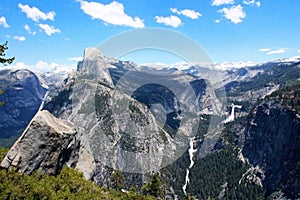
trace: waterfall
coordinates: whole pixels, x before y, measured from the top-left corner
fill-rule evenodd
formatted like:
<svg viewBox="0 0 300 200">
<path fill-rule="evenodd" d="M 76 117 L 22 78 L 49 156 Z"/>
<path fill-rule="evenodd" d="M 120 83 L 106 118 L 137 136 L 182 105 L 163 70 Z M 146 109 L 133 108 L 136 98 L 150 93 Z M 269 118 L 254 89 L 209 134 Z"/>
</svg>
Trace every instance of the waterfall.
<svg viewBox="0 0 300 200">
<path fill-rule="evenodd" d="M 235 119 L 235 108 L 237 108 L 241 109 L 243 107 L 239 105 L 236 105 L 232 104 L 232 107 L 230 116 L 221 123 L 227 124 L 225 123 L 233 122 Z"/>
<path fill-rule="evenodd" d="M 189 147 L 188 151 L 190 160 L 190 164 L 188 168 L 187 167 L 186 172 L 185 183 L 182 188 L 185 195 L 186 195 L 186 192 L 187 184 L 190 183 L 189 175 L 190 173 L 189 169 L 191 169 L 192 168 L 194 164 L 193 157 L 195 152 L 197 152 L 197 149 L 194 149 L 193 145 L 195 138 L 189 138 Z"/>
</svg>

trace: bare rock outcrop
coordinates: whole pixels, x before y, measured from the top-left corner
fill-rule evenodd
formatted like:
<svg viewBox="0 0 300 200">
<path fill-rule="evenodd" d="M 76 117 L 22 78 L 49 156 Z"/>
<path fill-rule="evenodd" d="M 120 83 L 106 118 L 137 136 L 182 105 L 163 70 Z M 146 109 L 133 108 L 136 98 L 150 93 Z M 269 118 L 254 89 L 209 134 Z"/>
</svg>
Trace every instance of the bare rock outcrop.
<svg viewBox="0 0 300 200">
<path fill-rule="evenodd" d="M 9 169 L 14 168 L 20 172 L 31 174 L 36 169 L 48 174 L 57 174 L 70 159 L 78 144 L 76 140 L 76 135 L 77 133 L 72 123 L 57 118 L 47 111 L 43 110 L 38 112 L 32 120 L 21 136 L 16 142 L 7 154 L 1 164 L 1 167 Z"/>
<path fill-rule="evenodd" d="M 114 87 L 113 82 L 107 67 L 107 65 L 102 54 L 99 49 L 95 48 L 86 48 L 84 51 L 84 56 L 82 61 L 78 63 L 77 71 L 84 75 L 84 79 L 85 78 L 96 80 L 105 84 L 110 87 Z"/>
</svg>

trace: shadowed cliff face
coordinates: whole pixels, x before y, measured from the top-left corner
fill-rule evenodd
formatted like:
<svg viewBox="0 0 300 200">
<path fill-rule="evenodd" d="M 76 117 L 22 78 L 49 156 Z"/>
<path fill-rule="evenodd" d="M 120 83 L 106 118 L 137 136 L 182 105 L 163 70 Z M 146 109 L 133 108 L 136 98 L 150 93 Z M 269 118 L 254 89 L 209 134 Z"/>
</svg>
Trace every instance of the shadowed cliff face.
<svg viewBox="0 0 300 200">
<path fill-rule="evenodd" d="M 34 170 L 47 168 L 43 172 L 56 174 L 65 164 L 82 171 L 86 179 L 90 179 L 101 185 L 108 185 L 112 169 L 121 169 L 125 174 L 128 185 L 142 186 L 144 173 L 157 171 L 162 167 L 176 160 L 188 147 L 188 136 L 196 127 L 192 124 L 197 124 L 200 105 L 205 105 L 206 112 L 218 112 L 212 109 L 218 105 L 210 106 L 211 101 L 199 101 L 206 93 L 207 86 L 204 80 L 195 81 L 195 78 L 175 71 L 171 73 L 145 73 L 139 71 L 124 73 L 114 83 L 113 78 L 109 72 L 108 67 L 112 65 L 116 67 L 121 64 L 115 62 L 107 63 L 98 49 L 86 49 L 83 60 L 78 65 L 78 70 L 73 76 L 69 77 L 57 96 L 51 98 L 44 108 L 49 110 L 55 117 L 49 114 L 58 123 L 64 124 L 61 120 L 69 121 L 74 124 L 74 133 L 70 135 L 63 131 L 60 135 L 56 129 L 51 129 L 52 125 L 46 122 L 43 126 L 34 119 L 24 134 L 11 150 L 2 166 L 7 168 L 14 167 L 23 172 L 30 173 Z M 31 146 L 35 147 L 28 153 L 22 153 Z M 40 141 L 35 143 L 37 134 Z M 54 139 L 51 143 L 48 138 Z M 186 115 L 180 116 L 184 111 Z M 162 84 L 152 84 L 157 82 Z M 177 103 L 181 99 L 181 104 Z"/>
<path fill-rule="evenodd" d="M 36 75 L 28 70 L 2 70 L 0 73 L 0 89 L 3 93 L 0 97 L 0 102 L 4 102 L 4 106 L 0 106 L 0 138 L 19 137 L 27 125 L 33 117 L 37 111 L 41 104 L 43 98 L 47 90 L 45 85 L 43 85 Z"/>
<path fill-rule="evenodd" d="M 289 110 L 280 103 L 276 102 L 273 100 L 269 100 L 259 105 L 248 119 L 248 125 L 245 132 L 245 141 L 243 149 L 243 154 L 253 166 L 259 166 L 264 173 L 263 185 L 267 190 L 267 195 L 280 190 L 285 193 L 286 196 L 293 199 L 300 196 L 299 179 L 300 161 L 300 119 L 295 112 Z"/>
<path fill-rule="evenodd" d="M 30 173 L 37 169 L 49 174 L 56 174 L 65 166 L 70 166 L 79 170 L 84 176 L 100 185 L 108 186 L 113 169 L 119 169 L 124 172 L 127 187 L 136 186 L 140 188 L 145 181 L 147 172 L 160 171 L 167 193 L 171 196 L 179 195 L 180 199 L 184 197 L 182 189 L 189 164 L 194 163 L 189 170 L 190 183 L 185 191 L 200 199 L 216 198 L 235 199 L 252 199 L 265 195 L 288 197 L 292 199 L 300 197 L 299 185 L 300 157 L 300 127 L 299 116 L 293 111 L 299 111 L 299 96 L 298 85 L 294 86 L 294 92 L 283 93 L 279 91 L 283 80 L 274 86 L 273 82 L 281 72 L 287 72 L 284 80 L 290 80 L 288 75 L 293 74 L 292 78 L 298 78 L 299 69 L 298 65 L 285 66 L 272 69 L 277 71 L 259 74 L 249 81 L 235 81 L 232 87 L 227 87 L 229 98 L 244 106 L 235 120 L 225 125 L 225 130 L 218 129 L 218 121 L 210 120 L 223 114 L 222 104 L 218 101 L 211 85 L 208 81 L 183 73 L 178 70 L 152 70 L 144 71 L 133 63 L 103 57 L 99 49 L 86 49 L 83 60 L 79 63 L 77 72 L 69 76 L 57 90 L 50 94 L 45 106 L 34 118 L 26 130 L 7 155 L 1 166 L 7 168 L 15 168 L 21 172 Z M 32 102 L 38 102 L 31 93 L 43 94 L 44 89 L 27 88 L 27 86 L 39 83 L 37 79 L 27 79 L 28 76 L 9 71 L 2 74 L 7 80 L 4 85 L 13 82 L 13 92 L 25 91 L 26 97 L 20 92 L 21 97 L 15 97 L 14 105 L 24 97 L 24 105 L 31 107 L 31 102 L 27 98 L 33 98 Z M 188 155 L 189 138 L 193 138 L 189 148 L 196 155 Z M 237 76 L 245 76 L 246 70 L 237 70 Z M 268 95 L 275 90 L 279 93 L 268 99 Z M 10 73 L 13 78 L 9 79 L 6 73 Z M 5 97 L 7 90 L 1 97 Z M 194 131 L 195 135 L 188 135 Z M 281 99 L 279 104 L 276 100 Z M 254 87 L 256 92 L 252 93 Z M 211 130 L 211 135 L 207 134 Z"/>
</svg>

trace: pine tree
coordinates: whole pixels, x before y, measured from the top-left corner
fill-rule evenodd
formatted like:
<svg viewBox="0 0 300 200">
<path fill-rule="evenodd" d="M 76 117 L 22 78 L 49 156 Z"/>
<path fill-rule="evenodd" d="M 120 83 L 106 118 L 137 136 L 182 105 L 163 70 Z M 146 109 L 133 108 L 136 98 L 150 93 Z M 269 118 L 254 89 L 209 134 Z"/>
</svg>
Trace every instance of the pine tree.
<svg viewBox="0 0 300 200">
<path fill-rule="evenodd" d="M 120 190 L 125 188 L 125 178 L 123 174 L 120 170 L 117 170 L 113 171 L 110 178 L 111 182 L 110 185 L 111 189 L 113 189 L 119 191 L 120 191 Z"/>
<path fill-rule="evenodd" d="M 0 63 L 5 65 L 7 64 L 11 64 L 15 59 L 15 57 L 9 58 L 5 58 L 5 52 L 8 48 L 7 44 L 8 44 L 7 40 L 4 44 L 0 45 Z"/>
<path fill-rule="evenodd" d="M 7 40 L 4 44 L 0 45 L 0 63 L 6 65 L 6 64 L 10 64 L 14 61 L 15 57 L 9 58 L 5 58 L 5 51 L 8 49 L 7 42 L 8 44 Z M 4 102 L 0 102 L 0 106 L 2 106 L 6 103 Z M 2 90 L 0 90 L 0 95 L 1 95 L 5 92 Z"/>
<path fill-rule="evenodd" d="M 143 194 L 148 195 L 150 195 L 159 198 L 163 198 L 162 182 L 161 181 L 158 175 L 158 174 L 154 173 L 156 174 L 151 175 L 150 179 L 142 188 L 142 190 Z"/>
</svg>

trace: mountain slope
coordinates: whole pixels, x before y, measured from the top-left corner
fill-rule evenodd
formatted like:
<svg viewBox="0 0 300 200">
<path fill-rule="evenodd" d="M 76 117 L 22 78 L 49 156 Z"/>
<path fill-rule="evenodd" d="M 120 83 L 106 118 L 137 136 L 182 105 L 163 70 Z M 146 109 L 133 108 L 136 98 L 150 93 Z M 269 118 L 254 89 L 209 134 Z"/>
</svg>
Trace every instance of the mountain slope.
<svg viewBox="0 0 300 200">
<path fill-rule="evenodd" d="M 0 73 L 0 90 L 4 92 L 0 97 L 0 102 L 4 102 L 4 105 L 0 106 L 0 139 L 5 141 L 4 146 L 10 147 L 12 143 L 20 136 L 22 132 L 33 117 L 39 108 L 43 100 L 43 98 L 47 90 L 47 87 L 35 74 L 28 70 L 2 70 Z"/>
<path fill-rule="evenodd" d="M 182 199 L 189 195 L 199 199 L 217 198 L 222 199 L 275 199 L 279 196 L 293 199 L 300 198 L 299 187 L 299 96 L 299 83 L 300 71 L 298 62 L 276 62 L 263 65 L 223 71 L 193 67 L 188 74 L 176 69 L 164 69 L 158 70 L 136 66 L 134 63 L 118 61 L 111 58 L 106 58 L 96 49 L 88 49 L 78 67 L 78 71 L 67 78 L 62 86 L 49 98 L 44 107 L 44 111 L 40 111 L 18 142 L 12 148 L 1 165 L 6 168 L 12 168 L 29 173 L 37 169 L 49 173 L 58 174 L 64 165 L 81 171 L 85 178 L 103 186 L 108 186 L 114 168 L 123 171 L 127 188 L 133 186 L 140 189 L 152 171 L 158 172 L 164 184 L 166 199 Z M 230 120 L 224 120 L 225 116 L 232 106 L 239 107 L 230 116 Z M 228 102 L 225 107 L 226 99 L 218 98 L 227 96 Z M 42 115 L 42 123 L 36 119 Z M 53 124 L 61 125 L 60 129 Z M 68 130 L 72 130 L 72 134 L 68 134 Z M 41 139 L 38 143 L 33 141 Z M 43 157 L 38 155 L 50 155 Z"/>
</svg>

